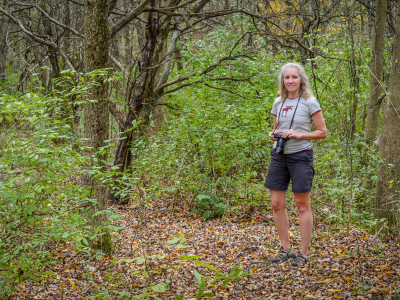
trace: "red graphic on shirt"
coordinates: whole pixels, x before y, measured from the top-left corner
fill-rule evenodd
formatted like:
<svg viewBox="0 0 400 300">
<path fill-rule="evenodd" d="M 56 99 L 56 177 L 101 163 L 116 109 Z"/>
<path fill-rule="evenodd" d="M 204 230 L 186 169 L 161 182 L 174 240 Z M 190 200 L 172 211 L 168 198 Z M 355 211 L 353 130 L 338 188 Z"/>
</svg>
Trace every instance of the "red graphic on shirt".
<svg viewBox="0 0 400 300">
<path fill-rule="evenodd" d="M 282 115 L 280 116 L 284 117 L 287 117 L 287 112 L 290 110 L 292 110 L 293 106 L 286 106 L 286 107 L 282 109 Z"/>
</svg>

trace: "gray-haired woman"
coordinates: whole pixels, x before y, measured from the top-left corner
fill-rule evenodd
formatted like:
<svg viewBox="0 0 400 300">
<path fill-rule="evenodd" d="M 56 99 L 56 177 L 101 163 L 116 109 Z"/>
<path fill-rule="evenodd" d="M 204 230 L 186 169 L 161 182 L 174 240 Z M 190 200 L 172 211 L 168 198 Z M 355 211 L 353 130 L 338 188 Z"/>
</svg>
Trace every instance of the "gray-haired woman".
<svg viewBox="0 0 400 300">
<path fill-rule="evenodd" d="M 275 101 L 271 112 L 274 116 L 274 130 L 268 134 L 270 139 L 275 142 L 271 154 L 271 160 L 264 186 L 270 190 L 271 201 L 275 226 L 278 232 L 281 243 L 281 250 L 271 261 L 275 263 L 279 263 L 290 259 L 293 266 L 306 264 L 308 257 L 308 252 L 311 241 L 313 222 L 313 217 L 310 207 L 310 195 L 314 173 L 313 162 L 312 140 L 322 139 L 326 138 L 326 127 L 319 102 L 313 95 L 308 78 L 302 66 L 296 63 L 287 63 L 281 69 L 279 77 L 279 96 Z M 301 247 L 297 256 L 293 251 L 289 240 L 288 219 L 286 208 L 286 195 L 290 180 L 292 184 L 292 190 L 299 215 L 301 242 Z M 282 138 L 287 140 L 282 152 L 278 155 L 276 149 L 278 138 L 275 133 L 280 133 Z M 311 131 L 312 124 L 314 124 L 315 130 Z"/>
</svg>

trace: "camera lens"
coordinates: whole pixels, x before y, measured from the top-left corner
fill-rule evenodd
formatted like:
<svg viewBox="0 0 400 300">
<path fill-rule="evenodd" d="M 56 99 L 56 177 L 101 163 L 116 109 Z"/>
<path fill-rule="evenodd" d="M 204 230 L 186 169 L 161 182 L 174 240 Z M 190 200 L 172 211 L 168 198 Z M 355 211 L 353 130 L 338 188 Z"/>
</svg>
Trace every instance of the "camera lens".
<svg viewBox="0 0 400 300">
<path fill-rule="evenodd" d="M 284 154 L 284 148 L 286 141 L 286 139 L 282 138 L 278 138 L 278 140 L 276 144 L 276 153 L 281 155 Z"/>
</svg>

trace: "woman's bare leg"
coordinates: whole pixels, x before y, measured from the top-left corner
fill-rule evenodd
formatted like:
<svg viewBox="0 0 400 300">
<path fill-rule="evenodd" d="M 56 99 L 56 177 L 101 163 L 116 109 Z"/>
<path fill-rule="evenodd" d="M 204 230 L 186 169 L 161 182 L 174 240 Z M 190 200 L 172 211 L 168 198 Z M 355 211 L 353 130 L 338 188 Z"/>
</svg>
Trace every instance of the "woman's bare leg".
<svg viewBox="0 0 400 300">
<path fill-rule="evenodd" d="M 275 226 L 277 229 L 281 244 L 284 250 L 288 250 L 290 248 L 289 231 L 288 218 L 286 210 L 286 191 L 270 190 L 271 202 L 273 210 L 273 215 Z"/>
<path fill-rule="evenodd" d="M 297 206 L 299 214 L 300 229 L 301 241 L 301 248 L 300 252 L 304 255 L 308 255 L 309 246 L 310 246 L 313 228 L 313 217 L 310 206 L 310 192 L 305 193 L 294 193 L 294 200 Z"/>
</svg>

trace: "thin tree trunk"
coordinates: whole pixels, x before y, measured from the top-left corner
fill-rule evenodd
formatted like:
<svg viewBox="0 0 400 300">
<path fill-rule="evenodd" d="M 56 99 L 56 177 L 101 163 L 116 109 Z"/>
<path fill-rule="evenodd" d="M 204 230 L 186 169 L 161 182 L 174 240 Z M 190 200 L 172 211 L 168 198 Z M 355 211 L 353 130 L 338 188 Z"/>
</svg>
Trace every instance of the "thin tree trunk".
<svg viewBox="0 0 400 300">
<path fill-rule="evenodd" d="M 382 85 L 383 73 L 385 38 L 385 31 L 388 0 L 377 0 L 376 9 L 375 29 L 374 38 L 374 43 L 371 61 L 371 70 L 370 87 L 367 120 L 366 118 L 365 134 L 364 138 L 367 144 L 370 145 L 376 137 L 378 125 L 381 100 L 381 95 L 383 91 Z"/>
<path fill-rule="evenodd" d="M 356 60 L 355 55 L 355 49 L 354 44 L 355 46 L 354 31 L 354 22 L 353 22 L 355 7 L 355 3 L 353 0 L 348 9 L 349 29 L 349 33 L 351 49 L 350 68 L 350 75 L 353 89 L 352 102 L 352 108 L 350 118 L 351 135 L 351 139 L 353 139 L 356 132 L 357 108 L 359 100 L 358 98 L 359 90 L 359 80 L 358 76 Z"/>
<path fill-rule="evenodd" d="M 170 72 L 171 68 L 172 60 L 173 55 L 176 50 L 176 46 L 180 33 L 178 30 L 174 31 L 169 44 L 165 58 L 166 63 L 164 65 L 163 71 L 161 75 L 157 84 L 156 89 L 167 82 Z M 155 128 L 155 132 L 158 132 L 164 124 L 165 113 L 165 109 L 164 105 L 159 105 L 154 108 L 153 115 L 153 119 Z M 162 90 L 154 95 L 154 103 L 158 103 L 160 99 Z"/>
<path fill-rule="evenodd" d="M 7 34 L 8 26 L 6 25 L 8 21 L 7 17 L 3 16 L 1 16 L 0 21 L 2 25 L 0 27 L 0 80 L 6 80 L 7 78 L 7 65 L 6 61 L 7 57 L 6 34 Z M 7 4 L 7 0 L 3 0 L 2 3 L 2 7 L 3 5 L 4 9 L 8 10 Z"/>
<path fill-rule="evenodd" d="M 57 54 L 53 48 L 49 47 L 48 49 L 48 53 L 51 66 L 51 74 L 48 82 L 46 87 L 46 91 L 50 91 L 52 90 L 53 82 L 52 80 L 59 77 L 60 75 L 60 71 L 58 59 Z M 53 35 L 52 24 L 48 19 L 47 17 L 43 16 L 42 17 L 42 22 L 45 29 L 46 35 L 52 38 L 53 38 Z M 42 7 L 46 10 L 47 10 L 47 6 L 45 2 L 43 0 L 42 3 Z"/>
<path fill-rule="evenodd" d="M 130 100 L 130 109 L 125 121 L 124 128 L 126 139 L 120 139 L 118 145 L 114 161 L 114 165 L 119 166 L 119 171 L 123 172 L 125 168 L 126 160 L 129 149 L 129 145 L 132 140 L 133 135 L 133 131 L 129 129 L 133 128 L 133 121 L 136 120 L 143 108 L 142 102 L 145 96 L 149 72 L 147 69 L 150 65 L 152 56 L 153 55 L 157 39 L 157 21 L 154 17 L 154 12 L 148 12 L 148 28 L 146 40 L 146 48 L 144 53 L 140 71 L 140 75 L 137 80 L 134 88 L 133 95 Z M 151 7 L 154 7 L 156 0 L 151 0 Z M 111 199 L 115 201 L 115 197 L 111 193 Z"/>
<path fill-rule="evenodd" d="M 400 62 L 398 58 L 400 57 L 400 8 L 397 16 L 395 40 L 393 48 L 392 67 L 389 83 L 387 99 L 382 122 L 382 127 L 379 138 L 379 150 L 384 161 L 384 165 L 379 167 L 375 199 L 375 215 L 377 219 L 388 218 L 388 225 L 395 225 L 396 219 L 396 212 L 395 208 L 399 206 L 399 192 L 400 186 L 399 182 L 400 176 Z"/>
<path fill-rule="evenodd" d="M 85 33 L 85 50 L 84 54 L 85 72 L 89 72 L 108 67 L 108 58 L 110 42 L 110 30 L 108 24 L 108 0 L 87 0 L 85 7 L 84 27 Z M 84 135 L 87 140 L 86 145 L 92 149 L 86 152 L 87 157 L 96 155 L 97 160 L 92 160 L 92 165 L 98 165 L 100 173 L 106 169 L 106 165 L 102 161 L 107 161 L 107 154 L 97 154 L 101 147 L 105 146 L 104 141 L 108 139 L 109 115 L 107 96 L 107 85 L 99 76 L 97 84 L 90 91 L 89 99 L 94 101 L 88 101 L 84 107 Z M 90 189 L 91 193 L 90 198 L 97 199 L 97 204 L 92 206 L 90 211 L 91 225 L 95 227 L 101 226 L 106 219 L 106 216 L 102 214 L 92 217 L 95 212 L 105 210 L 107 202 L 107 187 L 94 180 L 90 174 L 85 174 L 82 179 L 83 183 Z M 107 231 L 103 231 L 98 240 L 93 243 L 94 248 L 101 249 L 106 252 L 111 252 L 112 244 L 110 235 Z"/>
</svg>

